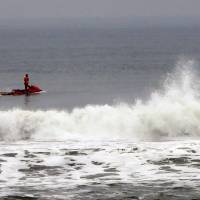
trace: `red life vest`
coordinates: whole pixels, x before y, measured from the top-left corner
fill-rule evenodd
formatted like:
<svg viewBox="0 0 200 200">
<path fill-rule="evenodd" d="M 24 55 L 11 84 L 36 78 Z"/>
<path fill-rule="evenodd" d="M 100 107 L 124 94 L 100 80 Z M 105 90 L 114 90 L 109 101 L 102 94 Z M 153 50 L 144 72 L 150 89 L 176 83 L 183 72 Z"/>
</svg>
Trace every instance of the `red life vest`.
<svg viewBox="0 0 200 200">
<path fill-rule="evenodd" d="M 24 77 L 24 83 L 25 85 L 29 85 L 29 77 L 25 76 Z"/>
</svg>

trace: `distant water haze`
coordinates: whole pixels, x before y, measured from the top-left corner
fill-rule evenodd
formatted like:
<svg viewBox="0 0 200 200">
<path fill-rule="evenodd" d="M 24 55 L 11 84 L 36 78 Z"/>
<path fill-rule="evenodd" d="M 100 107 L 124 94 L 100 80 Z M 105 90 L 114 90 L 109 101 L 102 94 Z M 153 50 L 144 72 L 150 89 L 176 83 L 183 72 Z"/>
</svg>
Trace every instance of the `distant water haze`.
<svg viewBox="0 0 200 200">
<path fill-rule="evenodd" d="M 45 18 L 50 18 L 54 19 L 63 18 L 91 18 L 95 17 L 106 18 L 119 18 L 135 16 L 136 17 L 149 17 L 153 16 L 162 17 L 169 17 L 173 16 L 180 17 L 184 17 L 186 16 L 191 17 L 200 18 L 199 8 L 200 8 L 200 0 L 170 0 L 166 1 L 162 0 L 123 0 L 125 1 L 119 0 L 78 0 L 28 0 L 30 1 L 24 0 L 0 0 L 0 19 L 23 19 L 32 18 L 36 19 Z"/>
</svg>

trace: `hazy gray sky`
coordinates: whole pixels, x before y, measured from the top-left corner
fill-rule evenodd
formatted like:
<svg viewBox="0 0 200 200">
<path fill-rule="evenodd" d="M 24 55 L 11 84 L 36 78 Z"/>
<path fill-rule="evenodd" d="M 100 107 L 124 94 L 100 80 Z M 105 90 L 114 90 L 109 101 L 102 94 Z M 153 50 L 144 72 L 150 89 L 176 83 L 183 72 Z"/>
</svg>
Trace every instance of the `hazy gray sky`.
<svg viewBox="0 0 200 200">
<path fill-rule="evenodd" d="M 78 17 L 113 17 L 142 16 L 193 16 L 200 17 L 200 0 L 0 0 L 0 19 L 5 18 L 55 18 Z"/>
</svg>

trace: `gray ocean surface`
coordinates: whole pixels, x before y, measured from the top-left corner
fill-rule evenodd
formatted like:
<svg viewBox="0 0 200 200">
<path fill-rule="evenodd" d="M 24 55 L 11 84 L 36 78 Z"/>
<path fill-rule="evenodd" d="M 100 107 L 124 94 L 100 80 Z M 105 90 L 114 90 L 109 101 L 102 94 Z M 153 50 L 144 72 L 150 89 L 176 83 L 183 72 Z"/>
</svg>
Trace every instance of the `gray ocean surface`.
<svg viewBox="0 0 200 200">
<path fill-rule="evenodd" d="M 4 26 L 0 27 L 0 86 L 1 90 L 10 90 L 14 88 L 23 88 L 23 77 L 24 73 L 29 73 L 32 84 L 38 85 L 47 92 L 45 95 L 30 97 L 5 97 L 0 99 L 0 107 L 5 109 L 16 107 L 49 109 L 47 108 L 71 109 L 75 107 L 80 107 L 90 104 L 111 104 L 119 101 L 132 102 L 135 98 L 148 99 L 153 90 L 158 89 L 166 75 L 173 70 L 180 56 L 184 56 L 198 60 L 200 55 L 200 40 L 199 35 L 200 31 L 200 27 L 164 27 L 160 26 L 146 27 L 123 26 L 117 25 L 113 27 L 83 26 L 57 26 L 37 27 L 16 26 L 12 27 Z"/>
<path fill-rule="evenodd" d="M 0 96 L 0 200 L 45 200 L 49 199 L 70 200 L 106 200 L 110 199 L 123 200 L 127 199 L 140 200 L 189 200 L 200 199 L 200 94 L 199 68 L 200 52 L 200 26 L 184 25 L 156 25 L 140 26 L 129 23 L 123 25 L 119 23 L 114 25 L 84 24 L 75 25 L 66 23 L 37 25 L 21 24 L 6 25 L 0 23 L 0 91 L 8 91 L 18 88 L 23 88 L 23 75 L 29 72 L 31 84 L 37 85 L 47 92 L 38 95 L 22 96 Z"/>
</svg>

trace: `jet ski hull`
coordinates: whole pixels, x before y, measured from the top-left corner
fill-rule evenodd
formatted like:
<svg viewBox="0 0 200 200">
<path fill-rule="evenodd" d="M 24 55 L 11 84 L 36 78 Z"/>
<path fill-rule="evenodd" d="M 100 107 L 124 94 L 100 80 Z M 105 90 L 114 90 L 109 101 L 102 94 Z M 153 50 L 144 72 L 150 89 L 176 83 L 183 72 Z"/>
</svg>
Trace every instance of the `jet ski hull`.
<svg viewBox="0 0 200 200">
<path fill-rule="evenodd" d="M 28 88 L 28 91 L 27 91 L 24 89 L 14 89 L 10 92 L 0 92 L 0 95 L 5 96 L 12 95 L 12 96 L 27 95 L 37 94 L 41 92 L 42 92 L 42 88 L 41 90 L 38 86 L 32 85 Z"/>
</svg>

